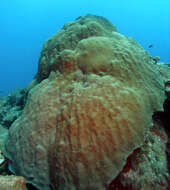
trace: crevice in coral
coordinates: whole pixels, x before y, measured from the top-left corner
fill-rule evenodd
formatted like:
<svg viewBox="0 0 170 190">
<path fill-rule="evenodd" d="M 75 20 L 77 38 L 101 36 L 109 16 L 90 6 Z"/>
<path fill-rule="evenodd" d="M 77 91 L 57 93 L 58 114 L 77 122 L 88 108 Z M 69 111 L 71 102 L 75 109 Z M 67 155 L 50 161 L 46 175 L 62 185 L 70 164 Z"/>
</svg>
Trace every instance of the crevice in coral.
<svg viewBox="0 0 170 190">
<path fill-rule="evenodd" d="M 28 190 L 38 190 L 36 187 L 29 183 L 27 183 L 26 186 Z"/>
</svg>

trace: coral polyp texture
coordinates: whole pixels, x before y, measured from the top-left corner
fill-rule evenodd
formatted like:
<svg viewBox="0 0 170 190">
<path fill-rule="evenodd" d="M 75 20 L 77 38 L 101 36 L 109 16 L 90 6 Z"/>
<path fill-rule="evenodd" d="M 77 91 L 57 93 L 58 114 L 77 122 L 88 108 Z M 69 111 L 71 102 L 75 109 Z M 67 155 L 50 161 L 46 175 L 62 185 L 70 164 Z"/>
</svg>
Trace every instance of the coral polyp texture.
<svg viewBox="0 0 170 190">
<path fill-rule="evenodd" d="M 1 190 L 27 190 L 26 187 L 25 179 L 23 177 L 17 176 L 1 176 L 0 174 L 0 186 Z"/>
<path fill-rule="evenodd" d="M 136 41 L 117 32 L 114 26 L 108 21 L 105 18 L 91 15 L 77 18 L 74 22 L 67 24 L 44 44 L 39 63 L 39 68 L 36 77 L 39 83 L 29 91 L 26 105 L 22 114 L 12 125 L 5 143 L 4 149 L 4 153 L 10 162 L 10 170 L 16 174 L 24 176 L 28 181 L 41 190 L 48 190 L 52 189 L 63 190 L 103 190 L 107 188 L 110 183 L 121 171 L 126 163 L 127 157 L 137 148 L 144 144 L 145 137 L 152 123 L 152 115 L 155 110 L 161 110 L 164 99 L 164 86 L 163 79 L 150 56 Z"/>
</svg>

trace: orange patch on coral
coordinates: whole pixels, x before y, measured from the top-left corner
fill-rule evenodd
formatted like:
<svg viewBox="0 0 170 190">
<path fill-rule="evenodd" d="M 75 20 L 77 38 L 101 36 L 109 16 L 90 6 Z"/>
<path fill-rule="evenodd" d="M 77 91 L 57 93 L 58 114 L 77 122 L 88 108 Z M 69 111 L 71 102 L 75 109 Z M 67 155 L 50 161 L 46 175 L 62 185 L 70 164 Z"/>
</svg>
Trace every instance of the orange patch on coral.
<svg viewBox="0 0 170 190">
<path fill-rule="evenodd" d="M 69 68 L 73 66 L 69 61 L 66 61 L 65 64 L 65 68 Z"/>
</svg>

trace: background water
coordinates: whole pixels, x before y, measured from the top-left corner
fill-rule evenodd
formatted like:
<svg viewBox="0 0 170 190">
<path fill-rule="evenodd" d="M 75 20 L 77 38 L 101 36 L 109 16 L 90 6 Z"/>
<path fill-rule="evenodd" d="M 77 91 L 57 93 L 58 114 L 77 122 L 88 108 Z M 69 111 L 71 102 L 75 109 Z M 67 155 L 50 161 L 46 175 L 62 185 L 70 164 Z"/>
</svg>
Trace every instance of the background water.
<svg viewBox="0 0 170 190">
<path fill-rule="evenodd" d="M 56 32 L 67 22 L 72 21 L 78 17 L 87 14 L 94 14 L 105 17 L 111 21 L 117 28 L 119 32 L 130 37 L 132 37 L 144 47 L 151 55 L 155 56 L 157 55 L 161 57 L 161 61 L 170 62 L 170 0 L 0 0 L 0 95 L 7 95 L 12 90 L 17 87 L 23 88 L 30 82 L 37 71 L 38 61 L 42 46 L 46 39 Z M 153 43 L 153 48 L 149 49 L 148 46 Z"/>
</svg>

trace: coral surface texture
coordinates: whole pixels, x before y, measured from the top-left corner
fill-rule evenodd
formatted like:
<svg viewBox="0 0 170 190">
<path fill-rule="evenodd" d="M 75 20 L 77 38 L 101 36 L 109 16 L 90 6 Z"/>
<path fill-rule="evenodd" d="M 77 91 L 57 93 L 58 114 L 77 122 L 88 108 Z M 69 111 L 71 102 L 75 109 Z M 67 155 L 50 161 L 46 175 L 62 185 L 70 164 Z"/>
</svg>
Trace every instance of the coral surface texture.
<svg viewBox="0 0 170 190">
<path fill-rule="evenodd" d="M 163 78 L 150 56 L 135 40 L 119 33 L 113 25 L 103 17 L 89 15 L 77 18 L 74 22 L 65 24 L 63 28 L 45 42 L 39 61 L 39 65 L 37 74 L 35 79 L 39 82 L 29 90 L 26 104 L 22 113 L 14 122 L 10 128 L 8 136 L 5 143 L 3 152 L 8 159 L 11 171 L 18 175 L 24 176 L 28 182 L 41 190 L 105 190 L 111 182 L 122 170 L 126 162 L 127 157 L 137 148 L 144 144 L 149 129 L 152 124 L 152 115 L 155 110 L 162 110 L 163 101 L 165 99 Z"/>
</svg>

